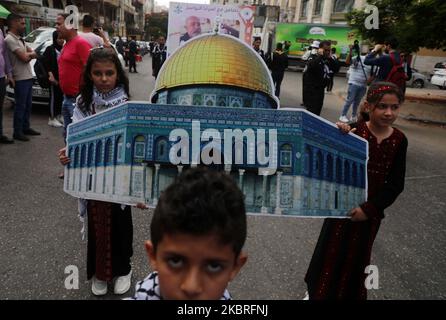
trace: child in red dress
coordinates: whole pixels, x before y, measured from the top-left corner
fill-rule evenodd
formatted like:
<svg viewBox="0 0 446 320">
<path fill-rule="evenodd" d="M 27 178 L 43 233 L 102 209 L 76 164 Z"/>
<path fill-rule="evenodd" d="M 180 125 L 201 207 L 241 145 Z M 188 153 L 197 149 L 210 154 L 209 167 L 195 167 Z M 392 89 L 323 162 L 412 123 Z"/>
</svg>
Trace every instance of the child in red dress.
<svg viewBox="0 0 446 320">
<path fill-rule="evenodd" d="M 367 299 L 367 292 L 365 285 L 365 269 L 370 264 L 371 250 L 381 222 L 384 217 L 384 210 L 393 203 L 404 188 L 406 160 L 406 154 L 408 142 L 404 134 L 392 125 L 397 118 L 403 97 L 398 87 L 391 83 L 383 82 L 377 82 L 370 86 L 364 107 L 369 119 L 350 126 L 344 123 L 336 123 L 345 132 L 352 131 L 369 142 L 369 158 L 367 170 L 368 184 L 368 200 L 349 211 L 350 219 L 334 219 L 330 218 L 325 220 L 305 278 L 308 288 L 309 299 Z"/>
</svg>

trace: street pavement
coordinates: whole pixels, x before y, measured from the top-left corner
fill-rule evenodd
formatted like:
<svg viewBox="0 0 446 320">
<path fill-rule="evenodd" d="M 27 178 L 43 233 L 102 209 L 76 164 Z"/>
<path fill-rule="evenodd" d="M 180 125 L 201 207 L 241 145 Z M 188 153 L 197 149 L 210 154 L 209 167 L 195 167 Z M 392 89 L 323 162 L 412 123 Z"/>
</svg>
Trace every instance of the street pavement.
<svg viewBox="0 0 446 320">
<path fill-rule="evenodd" d="M 119 299 L 133 294 L 135 281 L 143 279 L 150 271 L 142 243 L 151 236 L 148 231 L 153 211 L 133 209 L 134 236 L 133 283 L 130 292 L 122 297 L 112 295 L 113 286 L 109 286 L 109 294 L 101 298 L 93 296 L 86 278 L 86 242 L 81 240 L 81 225 L 77 217 L 77 201 L 62 191 L 63 182 L 56 177 L 62 169 L 58 161 L 57 152 L 63 145 L 61 130 L 47 126 L 48 112 L 46 108 L 35 106 L 32 116 L 32 127 L 42 132 L 41 136 L 31 138 L 31 142 L 17 142 L 12 145 L 0 145 L 0 299 Z M 392 207 L 388 209 L 374 246 L 372 262 L 379 269 L 379 289 L 369 291 L 369 299 L 446 299 L 446 235 L 444 231 L 446 226 L 446 129 L 441 126 L 399 119 L 396 124 L 407 136 L 409 141 L 405 190 Z M 303 279 L 322 225 L 322 220 L 305 218 L 249 216 L 248 221 L 248 237 L 245 249 L 249 256 L 247 265 L 228 288 L 235 299 L 303 299 L 306 289 Z M 138 63 L 138 74 L 130 74 L 132 100 L 148 101 L 154 82 L 151 72 L 149 56 L 145 56 L 143 62 Z M 282 106 L 299 107 L 301 100 L 301 72 L 287 72 L 282 87 Z M 338 94 L 326 94 L 322 116 L 334 122 L 339 116 L 343 101 Z M 79 289 L 65 289 L 65 281 L 69 274 L 68 266 L 76 266 L 79 271 Z M 4 109 L 3 125 L 9 137 L 12 133 L 12 109 L 7 102 Z M 336 77 L 334 92 L 346 91 L 346 78 Z"/>
</svg>

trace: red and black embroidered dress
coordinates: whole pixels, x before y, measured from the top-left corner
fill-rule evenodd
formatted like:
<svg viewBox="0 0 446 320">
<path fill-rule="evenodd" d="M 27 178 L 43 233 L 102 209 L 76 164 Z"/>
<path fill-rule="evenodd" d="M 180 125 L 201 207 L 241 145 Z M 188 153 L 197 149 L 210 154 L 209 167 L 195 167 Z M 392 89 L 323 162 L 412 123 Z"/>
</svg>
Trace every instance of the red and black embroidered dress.
<svg viewBox="0 0 446 320">
<path fill-rule="evenodd" d="M 87 278 L 91 279 L 94 274 L 97 278 L 103 281 L 111 281 L 113 278 L 126 275 L 131 271 L 131 266 L 130 261 L 133 254 L 133 229 L 131 211 L 131 207 L 119 204 L 92 200 L 88 200 L 88 205 L 87 209 L 88 215 L 88 236 L 87 259 Z"/>
<path fill-rule="evenodd" d="M 368 200 L 360 206 L 369 219 L 362 222 L 353 222 L 349 219 L 337 219 L 329 218 L 325 220 L 314 252 L 305 278 L 310 299 L 315 299 L 319 300 L 326 299 L 338 300 L 343 299 L 367 299 L 367 293 L 364 283 L 366 278 L 365 269 L 370 263 L 371 250 L 381 222 L 384 217 L 384 210 L 392 204 L 404 189 L 405 169 L 406 165 L 407 139 L 402 132 L 395 128 L 391 136 L 385 139 L 379 144 L 376 138 L 370 131 L 365 122 L 358 124 L 356 134 L 367 140 L 369 144 L 369 158 L 367 170 L 368 178 Z"/>
</svg>

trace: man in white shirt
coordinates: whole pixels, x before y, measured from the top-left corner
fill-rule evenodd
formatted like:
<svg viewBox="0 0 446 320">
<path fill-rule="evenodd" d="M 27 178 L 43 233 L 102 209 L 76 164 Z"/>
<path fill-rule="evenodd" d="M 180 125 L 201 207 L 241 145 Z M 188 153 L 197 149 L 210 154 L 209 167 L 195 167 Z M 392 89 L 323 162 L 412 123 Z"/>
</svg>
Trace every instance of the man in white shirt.
<svg viewBox="0 0 446 320">
<path fill-rule="evenodd" d="M 110 47 L 110 43 L 106 37 L 105 36 L 101 29 L 95 28 L 94 27 L 94 22 L 95 22 L 94 18 L 90 15 L 85 15 L 83 18 L 82 27 L 83 31 L 82 32 L 78 32 L 79 36 L 80 36 L 84 39 L 94 48 L 103 46 L 108 47 Z M 96 30 L 97 34 L 95 32 Z"/>
<path fill-rule="evenodd" d="M 5 42 L 8 49 L 8 53 L 13 72 L 15 101 L 14 118 L 13 122 L 14 130 L 13 136 L 15 140 L 25 141 L 29 141 L 28 135 L 40 135 L 40 133 L 30 127 L 30 118 L 32 106 L 32 95 L 33 75 L 30 61 L 36 58 L 37 54 L 31 48 L 27 46 L 22 37 L 25 31 L 25 19 L 18 15 L 12 13 L 8 16 L 7 20 L 9 32 L 5 39 Z"/>
</svg>

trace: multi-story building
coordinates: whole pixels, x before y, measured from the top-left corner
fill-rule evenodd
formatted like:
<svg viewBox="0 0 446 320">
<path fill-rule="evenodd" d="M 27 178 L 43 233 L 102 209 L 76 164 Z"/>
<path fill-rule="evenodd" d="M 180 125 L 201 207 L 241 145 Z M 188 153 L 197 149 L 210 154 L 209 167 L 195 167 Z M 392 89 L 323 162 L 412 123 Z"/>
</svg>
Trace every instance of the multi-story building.
<svg viewBox="0 0 446 320">
<path fill-rule="evenodd" d="M 366 0 L 265 0 L 263 4 L 272 5 L 279 5 L 281 8 L 281 22 L 319 23 L 330 24 L 346 24 L 344 14 L 353 8 L 363 8 L 366 4 Z"/>
<path fill-rule="evenodd" d="M 247 0 L 209 0 L 210 4 L 229 5 L 244 5 L 253 4 L 257 1 Z"/>
<path fill-rule="evenodd" d="M 50 26 L 54 25 L 57 14 L 64 11 L 67 5 L 76 5 L 79 10 L 80 18 L 85 14 L 89 14 L 95 17 L 97 20 L 110 35 L 118 35 L 126 36 L 129 30 L 133 32 L 138 29 L 143 30 L 144 26 L 142 8 L 145 0 L 133 0 L 141 9 L 141 16 L 139 28 L 136 28 L 137 21 L 134 17 L 139 17 L 131 0 L 100 0 L 96 1 L 90 0 L 28 0 L 24 1 L 18 0 L 6 0 L 1 3 L 10 11 L 21 15 L 26 18 L 27 29 L 27 33 L 41 26 Z"/>
</svg>

